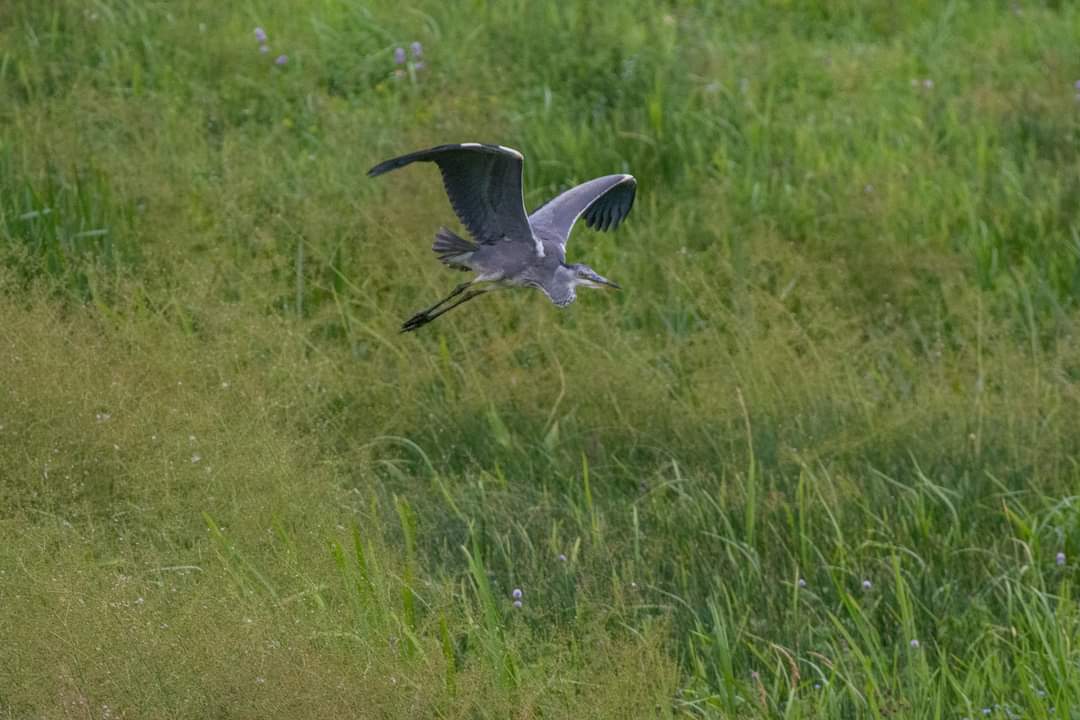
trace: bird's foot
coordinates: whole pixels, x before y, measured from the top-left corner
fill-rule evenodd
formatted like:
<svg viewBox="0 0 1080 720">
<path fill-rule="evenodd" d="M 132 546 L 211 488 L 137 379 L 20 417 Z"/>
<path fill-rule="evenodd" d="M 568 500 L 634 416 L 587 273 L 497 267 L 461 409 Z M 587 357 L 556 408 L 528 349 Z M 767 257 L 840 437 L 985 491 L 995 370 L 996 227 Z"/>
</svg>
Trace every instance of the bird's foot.
<svg viewBox="0 0 1080 720">
<path fill-rule="evenodd" d="M 431 318 L 427 311 L 422 311 L 415 314 L 402 324 L 400 332 L 403 333 L 413 331 L 430 322 Z"/>
</svg>

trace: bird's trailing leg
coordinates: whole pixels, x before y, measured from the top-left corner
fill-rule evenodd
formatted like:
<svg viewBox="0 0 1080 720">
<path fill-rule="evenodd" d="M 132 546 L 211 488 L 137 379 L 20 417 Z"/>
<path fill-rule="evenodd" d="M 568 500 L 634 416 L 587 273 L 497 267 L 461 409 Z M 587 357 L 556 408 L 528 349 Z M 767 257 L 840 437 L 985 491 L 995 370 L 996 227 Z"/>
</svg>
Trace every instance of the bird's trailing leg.
<svg viewBox="0 0 1080 720">
<path fill-rule="evenodd" d="M 405 327 L 413 324 L 417 327 L 423 324 L 423 318 L 428 316 L 437 309 L 462 293 L 473 283 L 465 282 L 456 286 L 449 295 L 444 298 L 433 305 L 416 313 L 403 324 L 403 332 Z"/>
<path fill-rule="evenodd" d="M 415 330 L 451 310 L 478 296 L 489 292 L 492 288 L 482 288 L 473 290 L 464 295 L 461 299 L 435 312 L 435 310 L 460 293 L 464 289 L 460 285 L 451 295 L 430 308 L 414 315 L 402 325 L 401 332 L 409 332 Z M 468 287 L 471 283 L 465 283 L 464 287 Z"/>
</svg>

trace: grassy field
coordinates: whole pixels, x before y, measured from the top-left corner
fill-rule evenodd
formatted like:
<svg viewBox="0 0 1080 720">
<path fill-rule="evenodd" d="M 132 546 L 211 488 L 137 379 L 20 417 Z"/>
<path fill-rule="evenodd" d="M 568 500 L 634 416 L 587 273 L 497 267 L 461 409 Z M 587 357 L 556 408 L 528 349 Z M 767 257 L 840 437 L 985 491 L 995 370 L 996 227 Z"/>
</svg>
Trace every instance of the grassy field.
<svg viewBox="0 0 1080 720">
<path fill-rule="evenodd" d="M 1080 5 L 1068 2 L 723 2 L 519 0 L 480 2 L 5 0 L 0 18 L 0 718 L 649 718 L 1078 718 L 1080 691 Z M 615 234 L 576 229 L 568 254 L 625 286 L 622 293 L 585 292 L 565 311 L 535 292 L 497 293 L 408 336 L 397 325 L 459 282 L 428 249 L 438 226 L 457 227 L 434 169 L 424 165 L 371 181 L 363 173 L 378 160 L 429 145 L 468 140 L 503 143 L 524 151 L 528 206 L 593 175 L 631 171 L 640 181 L 635 210 Z M 394 49 L 417 41 L 423 56 L 395 66 Z"/>
</svg>

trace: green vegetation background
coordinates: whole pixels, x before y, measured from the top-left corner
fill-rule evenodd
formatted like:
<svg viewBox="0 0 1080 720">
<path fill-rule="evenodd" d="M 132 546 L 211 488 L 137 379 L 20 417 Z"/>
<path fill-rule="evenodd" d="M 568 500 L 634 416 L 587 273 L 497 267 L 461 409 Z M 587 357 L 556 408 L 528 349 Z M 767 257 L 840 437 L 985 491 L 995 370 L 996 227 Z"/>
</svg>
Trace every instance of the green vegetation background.
<svg viewBox="0 0 1080 720">
<path fill-rule="evenodd" d="M 607 2 L 548 0 L 473 2 L 6 0 L 0 10 L 0 717 L 30 717 L 779 717 L 1057 717 L 1080 704 L 1080 622 L 1075 569 L 1080 553 L 1080 88 L 1080 7 L 1070 2 Z M 615 234 L 576 229 L 569 253 L 625 286 L 623 293 L 586 293 L 564 312 L 528 291 L 488 296 L 413 335 L 397 335 L 398 323 L 458 282 L 429 253 L 434 230 L 453 219 L 434 170 L 423 165 L 373 182 L 363 172 L 378 160 L 428 145 L 472 139 L 521 148 L 529 206 L 594 175 L 632 171 L 641 185 L 634 213 Z M 421 41 L 424 57 L 395 67 L 392 50 Z M 270 35 L 266 54 L 253 37 L 257 25 Z"/>
</svg>

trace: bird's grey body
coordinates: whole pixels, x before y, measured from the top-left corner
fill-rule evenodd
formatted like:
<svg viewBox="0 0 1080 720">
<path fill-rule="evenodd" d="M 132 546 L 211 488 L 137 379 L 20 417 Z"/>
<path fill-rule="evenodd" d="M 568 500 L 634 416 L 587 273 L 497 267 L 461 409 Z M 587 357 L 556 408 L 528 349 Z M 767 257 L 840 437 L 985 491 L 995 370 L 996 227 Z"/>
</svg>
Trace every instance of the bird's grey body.
<svg viewBox="0 0 1080 720">
<path fill-rule="evenodd" d="M 567 190 L 528 215 L 523 204 L 521 184 L 522 156 L 517 151 L 498 145 L 463 143 L 436 147 L 389 160 L 372 168 L 368 174 L 373 177 L 421 160 L 438 164 L 452 208 L 477 242 L 471 242 L 443 228 L 437 234 L 433 249 L 445 265 L 477 273 L 471 282 L 460 284 L 445 300 L 411 317 L 403 326 L 403 331 L 411 331 L 478 295 L 500 287 L 533 287 L 541 290 L 560 308 L 576 300 L 576 286 L 619 288 L 585 265 L 565 263 L 565 250 L 568 237 L 577 219 L 582 216 L 590 227 L 604 230 L 614 228 L 628 215 L 633 203 L 637 181 L 628 174 L 602 176 Z M 442 307 L 462 293 L 466 295 L 452 305 Z"/>
</svg>

